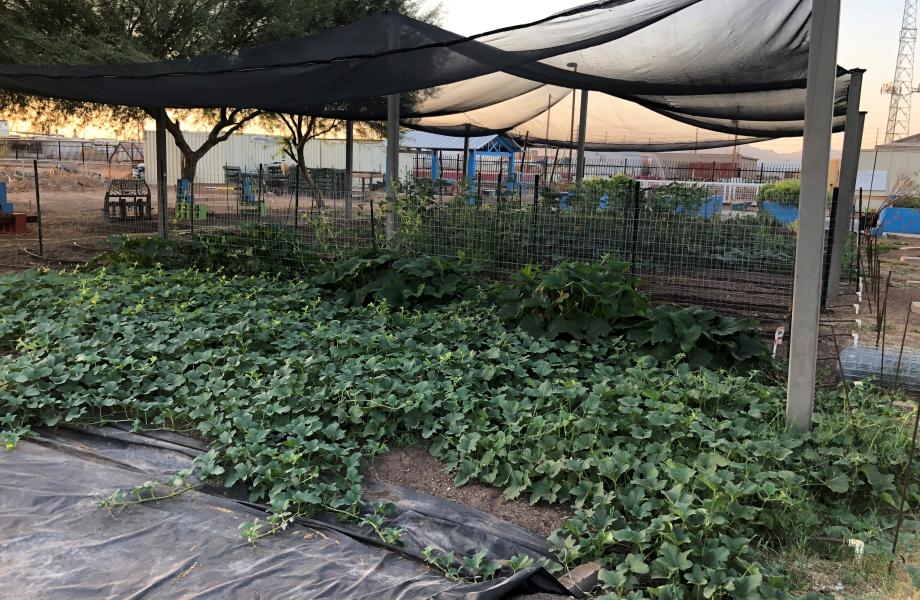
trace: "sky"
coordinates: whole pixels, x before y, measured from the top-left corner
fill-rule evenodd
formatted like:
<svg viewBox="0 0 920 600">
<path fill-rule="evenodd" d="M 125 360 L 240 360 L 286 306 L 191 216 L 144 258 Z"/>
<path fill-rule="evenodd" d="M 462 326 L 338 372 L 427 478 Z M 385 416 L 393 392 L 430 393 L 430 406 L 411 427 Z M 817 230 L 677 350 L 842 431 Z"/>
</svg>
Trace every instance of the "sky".
<svg viewBox="0 0 920 600">
<path fill-rule="evenodd" d="M 904 0 L 842 0 L 838 64 L 848 68 L 860 67 L 868 70 L 864 76 L 861 109 L 868 112 L 864 135 L 863 148 L 874 148 L 877 133 L 880 142 L 884 140 L 889 98 L 880 93 L 883 83 L 891 81 L 893 76 L 904 6 Z M 583 4 L 588 0 L 443 0 L 441 26 L 462 35 L 471 35 L 482 31 L 529 21 Z M 756 145 L 782 153 L 795 153 L 801 150 L 801 138 L 793 138 Z M 920 126 L 920 98 L 918 98 L 912 121 Z M 833 146 L 839 150 L 842 146 L 842 134 L 834 135 Z M 920 82 L 920 71 L 915 76 L 915 86 Z M 912 126 L 911 132 L 918 131 Z"/>
</svg>

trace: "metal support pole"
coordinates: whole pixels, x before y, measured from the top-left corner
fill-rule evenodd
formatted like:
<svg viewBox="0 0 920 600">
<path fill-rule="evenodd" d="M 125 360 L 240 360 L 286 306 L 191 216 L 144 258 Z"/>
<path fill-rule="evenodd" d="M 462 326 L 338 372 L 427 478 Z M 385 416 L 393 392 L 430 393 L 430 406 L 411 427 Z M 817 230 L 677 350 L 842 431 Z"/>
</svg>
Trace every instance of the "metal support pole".
<svg viewBox="0 0 920 600">
<path fill-rule="evenodd" d="M 587 90 L 581 90 L 581 104 L 580 111 L 577 156 L 576 183 L 576 190 L 580 190 L 580 186 L 585 174 L 585 153 L 587 125 L 588 103 L 589 95 Z"/>
<path fill-rule="evenodd" d="M 636 267 L 638 245 L 639 229 L 640 205 L 642 192 L 641 183 L 637 180 L 634 187 L 633 204 L 633 212 L 632 233 L 630 257 L 630 273 L 635 276 L 637 272 Z"/>
<path fill-rule="evenodd" d="M 400 134 L 399 130 L 400 96 L 396 95 L 387 95 L 388 107 L 387 144 L 386 175 L 388 210 L 386 225 L 386 239 L 390 240 L 395 236 L 397 228 L 397 217 L 396 208 L 398 188 Z"/>
<path fill-rule="evenodd" d="M 859 158 L 866 112 L 859 112 L 862 79 L 864 71 L 858 69 L 851 72 L 847 111 L 845 136 L 841 161 L 839 188 L 840 209 L 836 220 L 830 224 L 834 231 L 834 237 L 828 279 L 827 297 L 832 300 L 838 297 L 842 270 L 843 257 L 847 235 L 852 229 L 852 217 Z"/>
<path fill-rule="evenodd" d="M 158 229 L 160 236 L 165 240 L 168 236 L 168 206 L 167 183 L 166 134 L 165 121 L 167 117 L 165 109 L 157 109 L 155 140 L 156 153 L 157 185 Z"/>
<path fill-rule="evenodd" d="M 795 265 L 787 389 L 786 426 L 803 433 L 811 428 L 815 392 L 821 286 L 822 252 L 824 240 L 825 216 L 836 73 L 836 63 L 840 10 L 840 0 L 827 0 L 813 3 L 810 30 L 810 44 L 806 99 L 799 224 Z"/>
<path fill-rule="evenodd" d="M 354 163 L 354 122 L 351 120 L 346 120 L 346 127 L 345 172 L 345 218 L 350 221 L 353 217 L 353 196 L 352 192 Z"/>
<path fill-rule="evenodd" d="M 470 146 L 470 140 L 469 131 L 470 127 L 467 123 L 465 127 L 465 133 L 462 160 L 463 164 L 462 165 L 460 179 L 463 185 L 462 186 L 465 190 L 467 186 L 468 180 L 467 176 Z"/>
<path fill-rule="evenodd" d="M 824 252 L 824 258 L 821 301 L 821 310 L 826 309 L 827 305 L 829 285 L 829 278 L 831 271 L 832 252 L 836 242 L 837 238 L 840 234 L 833 226 L 840 212 L 844 210 L 840 202 L 840 188 L 834 188 L 832 194 L 832 199 L 830 215 L 830 219 L 831 227 L 829 231 L 829 237 L 826 241 Z"/>
<path fill-rule="evenodd" d="M 37 216 L 38 237 L 39 249 L 39 255 L 43 257 L 44 256 L 43 233 L 43 228 L 42 213 L 40 201 L 40 190 L 38 166 L 38 160 L 33 160 L 33 170 L 35 186 L 35 192 Z"/>
</svg>

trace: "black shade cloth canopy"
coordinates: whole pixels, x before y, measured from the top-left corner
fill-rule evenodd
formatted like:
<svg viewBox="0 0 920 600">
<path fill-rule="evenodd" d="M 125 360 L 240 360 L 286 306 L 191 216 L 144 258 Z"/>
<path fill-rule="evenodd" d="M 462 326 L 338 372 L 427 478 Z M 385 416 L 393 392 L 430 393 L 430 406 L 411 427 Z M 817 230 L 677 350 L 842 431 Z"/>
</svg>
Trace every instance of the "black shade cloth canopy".
<svg viewBox="0 0 920 600">
<path fill-rule="evenodd" d="M 360 120 L 385 120 L 387 94 L 401 94 L 403 126 L 452 135 L 478 135 L 500 132 L 560 147 L 572 143 L 571 111 L 580 107 L 580 90 L 589 90 L 587 148 L 596 150 L 705 148 L 803 134 L 811 0 L 609 0 L 595 2 L 531 23 L 467 37 L 397 14 L 385 13 L 315 35 L 245 50 L 230 56 L 205 56 L 188 60 L 138 64 L 64 66 L 0 65 L 0 89 L 46 97 L 151 108 L 199 108 L 232 107 Z M 844 126 L 849 73 L 839 68 L 835 129 Z"/>
</svg>

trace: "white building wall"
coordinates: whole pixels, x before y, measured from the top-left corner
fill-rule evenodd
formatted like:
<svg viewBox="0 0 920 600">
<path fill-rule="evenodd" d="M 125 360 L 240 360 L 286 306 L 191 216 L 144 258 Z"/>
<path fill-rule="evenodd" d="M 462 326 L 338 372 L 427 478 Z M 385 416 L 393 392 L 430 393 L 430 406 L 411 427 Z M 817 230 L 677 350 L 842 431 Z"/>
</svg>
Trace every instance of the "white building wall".
<svg viewBox="0 0 920 600">
<path fill-rule="evenodd" d="M 236 134 L 213 148 L 199 161 L 195 180 L 200 183 L 222 183 L 224 179 L 223 166 L 235 166 L 255 170 L 261 165 L 283 162 L 289 164 L 293 162 L 283 154 L 281 137 L 249 134 Z M 310 168 L 345 168 L 345 140 L 312 140 L 307 143 L 305 150 L 306 165 Z M 385 167 L 386 143 L 379 141 L 356 141 L 354 149 L 354 169 L 356 173 L 382 173 Z M 157 176 L 156 169 L 155 132 L 146 130 L 144 144 L 146 179 L 149 184 L 155 184 Z M 182 157 L 171 135 L 167 133 L 167 181 L 172 184 L 179 179 Z M 196 148 L 206 140 L 208 134 L 188 131 L 185 136 L 191 147 Z"/>
</svg>

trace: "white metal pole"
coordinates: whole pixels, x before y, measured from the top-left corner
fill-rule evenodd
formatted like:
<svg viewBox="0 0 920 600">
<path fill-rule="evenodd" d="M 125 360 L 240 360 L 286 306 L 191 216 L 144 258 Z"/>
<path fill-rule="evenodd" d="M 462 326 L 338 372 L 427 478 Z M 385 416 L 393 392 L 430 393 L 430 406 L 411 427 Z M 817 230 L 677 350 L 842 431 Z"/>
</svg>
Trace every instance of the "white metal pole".
<svg viewBox="0 0 920 600">
<path fill-rule="evenodd" d="M 786 413 L 786 427 L 803 432 L 810 430 L 815 392 L 824 235 L 835 84 L 840 8 L 840 0 L 824 0 L 813 3 L 810 30 L 810 40 L 798 233 L 795 265 Z"/>
<path fill-rule="evenodd" d="M 400 95 L 387 95 L 388 107 L 387 146 L 386 175 L 388 211 L 386 225 L 386 236 L 389 241 L 396 233 L 396 205 L 398 189 L 400 134 L 399 127 Z"/>
<path fill-rule="evenodd" d="M 836 222 L 831 224 L 834 232 L 832 252 L 828 276 L 827 298 L 831 300 L 838 296 L 842 270 L 843 257 L 847 233 L 852 230 L 852 209 L 854 200 L 859 158 L 863 132 L 864 114 L 859 112 L 862 79 L 864 70 L 859 69 L 851 71 L 847 110 L 845 136 L 841 161 L 840 172 L 838 206 Z"/>
</svg>

